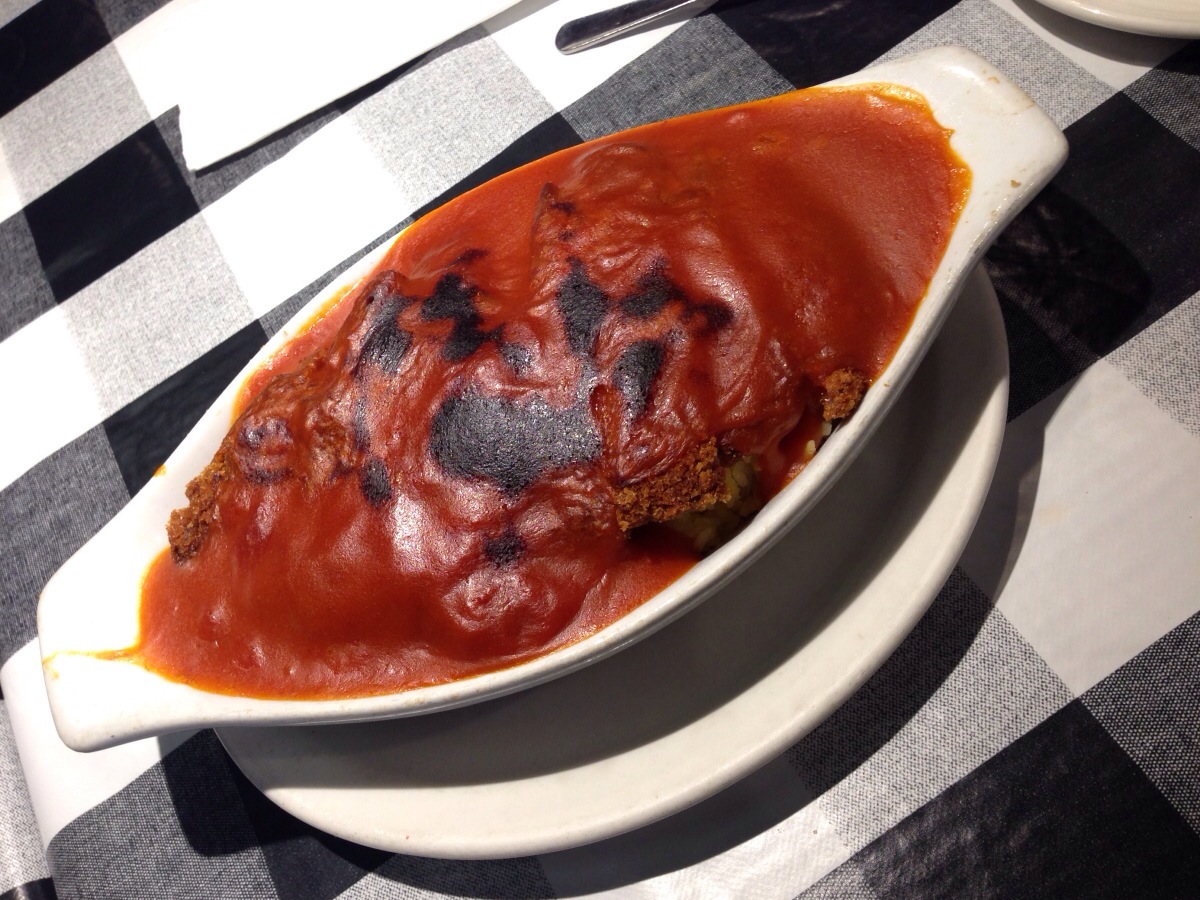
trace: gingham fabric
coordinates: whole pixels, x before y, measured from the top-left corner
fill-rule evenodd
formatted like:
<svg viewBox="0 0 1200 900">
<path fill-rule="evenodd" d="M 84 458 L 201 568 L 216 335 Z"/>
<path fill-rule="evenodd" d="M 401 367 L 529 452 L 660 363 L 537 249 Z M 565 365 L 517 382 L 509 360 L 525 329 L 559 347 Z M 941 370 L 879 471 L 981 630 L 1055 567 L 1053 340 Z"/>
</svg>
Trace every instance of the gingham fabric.
<svg viewBox="0 0 1200 900">
<path fill-rule="evenodd" d="M 605 2 L 527 2 L 228 161 L 196 174 L 182 166 L 177 110 L 162 90 L 152 37 L 177 10 L 156 0 L 0 0 L 0 805 L 0 898 L 117 897 L 574 897 L 1198 897 L 1200 880 L 1200 44 L 1107 32 L 1022 0 L 730 1 L 697 18 L 567 59 L 552 48 L 558 25 Z M 428 209 L 497 173 L 562 147 L 645 121 L 782 92 L 850 73 L 879 60 L 946 43 L 966 45 L 1002 68 L 1064 128 L 1072 153 L 1064 168 L 987 255 L 1007 331 L 1012 378 L 1008 426 L 993 486 L 967 550 L 925 617 L 889 660 L 840 710 L 773 762 L 700 805 L 627 835 L 536 857 L 488 862 L 434 860 L 367 849 L 327 835 L 281 811 L 248 783 L 209 730 L 85 756 L 64 750 L 48 722 L 35 637 L 36 595 L 51 573 L 137 492 L 221 389 L 275 330 L 336 273 Z"/>
</svg>

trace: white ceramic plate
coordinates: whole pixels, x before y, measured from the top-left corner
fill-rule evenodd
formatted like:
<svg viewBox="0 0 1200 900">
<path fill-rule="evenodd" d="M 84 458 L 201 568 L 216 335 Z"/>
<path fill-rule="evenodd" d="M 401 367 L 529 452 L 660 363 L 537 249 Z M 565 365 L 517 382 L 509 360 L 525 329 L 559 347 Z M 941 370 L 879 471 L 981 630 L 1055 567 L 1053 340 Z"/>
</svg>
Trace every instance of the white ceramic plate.
<svg viewBox="0 0 1200 900">
<path fill-rule="evenodd" d="M 942 48 L 888 63 L 834 83 L 889 82 L 914 88 L 926 97 L 941 124 L 954 130 L 952 144 L 974 173 L 970 196 L 913 324 L 892 361 L 867 394 L 853 418 L 835 432 L 800 476 L 760 511 L 739 535 L 646 603 L 603 631 L 578 643 L 517 666 L 457 682 L 377 697 L 318 701 L 265 700 L 212 694 L 166 680 L 129 661 L 117 661 L 88 654 L 133 645 L 137 637 L 141 577 L 152 560 L 167 547 L 164 525 L 171 510 L 185 504 L 184 485 L 208 462 L 228 429 L 241 377 L 221 396 L 167 462 L 165 474 L 151 480 L 129 505 L 63 566 L 43 591 L 39 608 L 39 636 L 50 706 L 61 738 L 73 749 L 96 749 L 146 735 L 207 725 L 362 721 L 443 710 L 525 689 L 588 666 L 642 639 L 687 612 L 758 557 L 800 519 L 844 471 L 905 386 L 948 315 L 966 277 L 1000 228 L 1044 185 L 1066 156 L 1065 139 L 1051 121 L 1027 96 L 981 58 L 961 48 Z M 248 372 L 271 354 L 324 303 L 329 291 L 313 300 L 248 366 Z M 371 271 L 387 248 L 383 248 L 351 269 L 329 289 L 355 283 Z"/>
<path fill-rule="evenodd" d="M 1071 17 L 1113 29 L 1145 35 L 1182 38 L 1200 38 L 1200 0 L 1038 0 L 1044 5 Z"/>
<path fill-rule="evenodd" d="M 826 717 L 882 663 L 924 612 L 954 567 L 989 487 L 1006 420 L 1008 373 L 1003 321 L 987 278 L 977 269 L 950 320 L 901 400 L 844 477 L 798 526 L 752 567 L 683 619 L 621 654 L 575 674 L 513 696 L 435 715 L 359 725 L 221 729 L 218 735 L 243 772 L 277 804 L 318 828 L 359 843 L 418 855 L 467 858 L 525 855 L 563 849 L 639 827 L 698 802 L 778 755 Z"/>
</svg>

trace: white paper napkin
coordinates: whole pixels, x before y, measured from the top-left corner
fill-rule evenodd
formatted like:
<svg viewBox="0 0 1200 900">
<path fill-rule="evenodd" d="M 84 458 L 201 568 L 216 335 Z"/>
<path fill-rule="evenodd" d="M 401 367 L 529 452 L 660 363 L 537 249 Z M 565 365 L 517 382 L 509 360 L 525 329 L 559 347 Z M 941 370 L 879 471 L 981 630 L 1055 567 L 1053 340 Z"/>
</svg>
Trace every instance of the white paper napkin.
<svg viewBox="0 0 1200 900">
<path fill-rule="evenodd" d="M 189 168 L 199 170 L 252 145 L 307 114 L 322 107 L 515 4 L 516 0 L 447 0 L 433 3 L 420 0 L 338 0 L 334 3 L 299 0 L 186 0 L 177 4 L 170 31 L 174 88 L 179 105 L 184 157 Z"/>
</svg>

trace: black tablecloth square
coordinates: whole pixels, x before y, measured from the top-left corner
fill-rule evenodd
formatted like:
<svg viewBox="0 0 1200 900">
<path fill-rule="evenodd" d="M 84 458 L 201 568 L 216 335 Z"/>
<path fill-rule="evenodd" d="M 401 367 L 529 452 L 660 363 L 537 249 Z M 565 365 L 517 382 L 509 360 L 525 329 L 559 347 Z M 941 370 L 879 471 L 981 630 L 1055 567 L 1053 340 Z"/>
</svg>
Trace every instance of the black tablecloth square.
<svg viewBox="0 0 1200 900">
<path fill-rule="evenodd" d="M 407 896 L 422 896 L 421 892 L 430 892 L 433 896 L 466 897 L 490 900 L 546 900 L 557 896 L 537 857 L 529 857 L 492 861 L 443 860 L 401 855 L 395 855 L 369 876 L 375 890 L 367 895 L 372 897 Z M 294 900 L 308 900 L 305 895 Z"/>
<path fill-rule="evenodd" d="M 1200 839 L 1079 701 L 1074 701 L 860 852 L 855 859 L 880 897 L 910 900 L 939 897 L 1189 897 L 1200 882 Z"/>
<path fill-rule="evenodd" d="M 1025 395 L 1034 403 L 1089 366 L 1100 354 L 1096 347 L 1109 345 L 1139 317 L 1149 302 L 1154 286 L 1132 251 L 1085 207 L 1052 183 L 1004 231 L 987 254 L 987 268 L 1006 314 L 1014 376 L 1012 411 L 1015 415 L 1027 408 Z M 1021 311 L 1029 325 L 1016 319 L 1015 309 Z"/>
<path fill-rule="evenodd" d="M 51 287 L 60 303 L 197 213 L 198 206 L 179 167 L 154 123 L 149 123 L 27 205 L 24 211 Z"/>
<path fill-rule="evenodd" d="M 212 730 L 205 729 L 197 733 L 164 757 L 160 764 L 162 781 L 169 794 L 177 825 L 194 851 L 204 857 L 214 858 L 237 853 L 258 845 L 257 835 L 248 825 L 248 817 L 243 809 L 235 780 L 235 770 Z M 139 792 L 136 781 L 132 789 L 124 792 L 133 795 Z"/>
<path fill-rule="evenodd" d="M 283 900 L 331 900 L 388 859 L 391 854 L 333 837 L 296 819 L 269 800 L 229 761 L 228 768 L 250 821 L 279 897 Z M 222 748 L 214 747 L 211 752 L 225 754 Z"/>
<path fill-rule="evenodd" d="M 719 17 L 739 35 L 773 67 L 796 87 L 805 87 L 833 79 L 867 66 L 903 40 L 955 5 L 954 0 L 902 0 L 882 7 L 871 0 L 844 0 L 835 4 L 822 0 L 763 0 L 756 2 L 728 1 L 718 12 Z"/>
<path fill-rule="evenodd" d="M 1200 835 L 1200 791 L 1195 780 L 1200 764 L 1200 613 L 1185 621 L 1084 694 L 1080 699 Z"/>
<path fill-rule="evenodd" d="M 41 0 L 0 28 L 0 115 L 4 115 L 48 85 L 110 42 L 110 37 L 103 20 L 92 3 L 87 0 Z"/>
<path fill-rule="evenodd" d="M 0 900 L 57 900 L 58 894 L 56 893 L 53 880 L 48 877 L 17 886 L 0 895 Z"/>
<path fill-rule="evenodd" d="M 1009 353 L 1010 378 L 1007 419 L 1012 421 L 1085 370 L 1095 359 L 1094 354 L 1075 341 L 1058 344 L 1051 338 L 1013 297 L 1019 293 L 1015 285 L 1006 278 L 1004 269 L 994 263 L 990 255 L 985 264 L 998 296 L 1004 321 Z"/>
<path fill-rule="evenodd" d="M 1117 294 L 1102 296 L 1093 290 L 1089 299 L 1103 307 L 1054 312 L 1096 352 L 1103 355 L 1130 338 L 1200 289 L 1200 272 L 1192 265 L 1200 239 L 1200 153 L 1124 94 L 1116 94 L 1066 130 L 1072 155 L 1054 184 L 1095 218 L 1115 240 L 1107 252 L 1118 253 L 1118 244 L 1144 271 L 1144 285 L 1126 277 Z M 1097 273 L 1096 286 L 1103 287 L 1105 273 Z"/>
</svg>

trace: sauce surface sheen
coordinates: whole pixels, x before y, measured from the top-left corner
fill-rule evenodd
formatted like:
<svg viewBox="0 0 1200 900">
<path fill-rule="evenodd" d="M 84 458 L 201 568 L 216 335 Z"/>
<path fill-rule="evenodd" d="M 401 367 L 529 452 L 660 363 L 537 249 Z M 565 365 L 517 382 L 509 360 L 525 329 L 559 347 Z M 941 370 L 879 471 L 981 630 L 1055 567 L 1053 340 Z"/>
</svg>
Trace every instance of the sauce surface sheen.
<svg viewBox="0 0 1200 900">
<path fill-rule="evenodd" d="M 144 578 L 137 657 L 149 669 L 210 691 L 291 699 L 362 696 L 444 682 L 505 667 L 581 639 L 618 619 L 685 572 L 699 558 L 689 542 L 658 524 L 625 531 L 618 524 L 613 490 L 658 477 L 698 445 L 716 438 L 721 454 L 754 457 L 764 498 L 775 494 L 804 466 L 808 441 L 820 439 L 819 385 L 832 371 L 849 367 L 877 378 L 903 338 L 945 248 L 969 187 L 970 176 L 921 97 L 887 85 L 805 91 L 646 126 L 559 152 L 484 184 L 410 226 L 380 266 L 248 379 L 235 423 L 211 469 L 213 516 L 191 558 L 160 555 Z"/>
</svg>

